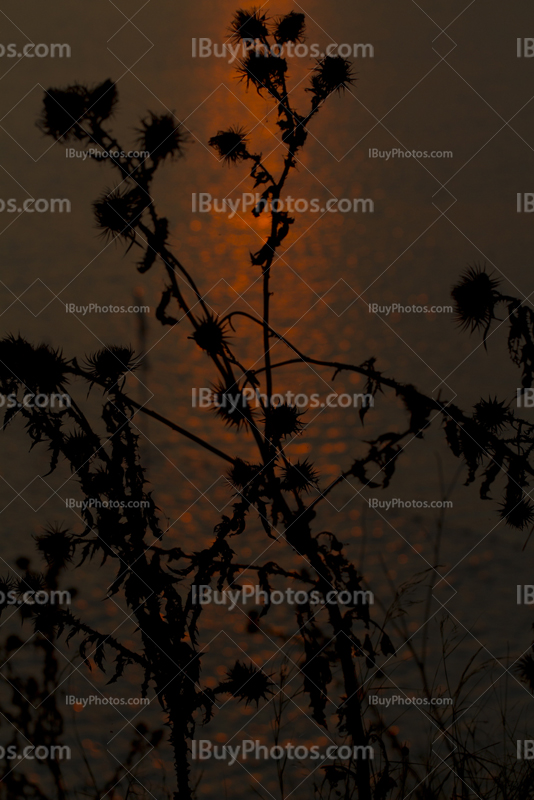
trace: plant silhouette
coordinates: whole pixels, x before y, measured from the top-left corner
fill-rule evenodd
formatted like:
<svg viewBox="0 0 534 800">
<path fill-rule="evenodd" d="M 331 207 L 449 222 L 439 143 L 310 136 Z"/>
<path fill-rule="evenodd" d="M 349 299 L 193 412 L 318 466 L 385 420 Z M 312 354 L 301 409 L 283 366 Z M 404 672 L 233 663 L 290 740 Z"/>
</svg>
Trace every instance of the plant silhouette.
<svg viewBox="0 0 534 800">
<path fill-rule="evenodd" d="M 486 774 L 494 776 L 497 793 L 482 796 L 532 797 L 530 767 L 497 762 L 484 764 L 468 743 L 472 730 L 446 729 L 455 749 L 455 775 L 427 774 L 429 765 L 412 762 L 409 750 L 364 705 L 367 689 L 383 676 L 409 637 L 397 620 L 407 595 L 430 576 L 417 576 L 410 586 L 396 587 L 395 609 L 378 616 L 361 597 L 367 585 L 358 565 L 349 560 L 339 533 L 314 529 L 318 507 L 350 476 L 373 492 L 389 486 L 410 440 L 423 438 L 430 425 L 441 426 L 447 447 L 467 468 L 467 484 L 478 483 L 481 499 L 488 500 L 498 478 L 506 484 L 496 512 L 512 527 L 523 531 L 534 522 L 534 507 L 527 490 L 533 474 L 534 426 L 497 398 L 483 398 L 469 411 L 384 373 L 371 353 L 359 364 L 325 360 L 304 352 L 271 325 L 273 266 L 296 221 L 279 204 L 317 113 L 328 114 L 328 98 L 354 90 L 356 77 L 350 62 L 337 55 L 318 60 L 308 79 L 306 110 L 297 111 L 288 88 L 288 62 L 271 47 L 304 40 L 305 15 L 294 11 L 274 19 L 255 9 L 236 11 L 229 33 L 235 42 L 254 41 L 236 70 L 245 87 L 272 101 L 284 153 L 277 176 L 269 170 L 240 122 L 215 133 L 208 143 L 226 165 L 248 172 L 253 188 L 262 192 L 252 216 L 269 216 L 269 230 L 262 247 L 250 255 L 251 266 L 261 274 L 263 297 L 261 314 L 239 309 L 218 317 L 207 304 L 200 279 L 176 257 L 169 242 L 169 219 L 160 214 L 153 199 L 153 181 L 161 168 L 185 155 L 189 135 L 172 115 L 147 112 L 137 130 L 139 149 L 150 153 L 148 158 L 117 154 L 106 161 L 117 179 L 93 204 L 99 233 L 136 253 L 138 273 L 160 268 L 165 280 L 156 316 L 161 326 L 189 325 L 187 334 L 208 357 L 220 421 L 254 442 L 258 453 L 254 464 L 217 446 L 128 395 L 125 377 L 139 367 L 142 357 L 126 346 L 112 345 L 82 358 L 10 334 L 0 342 L 0 385 L 5 394 L 66 392 L 81 384 L 101 401 L 101 417 L 96 423 L 76 400 L 64 409 L 25 407 L 6 410 L 4 424 L 23 417 L 31 443 L 49 448 L 51 473 L 64 458 L 76 477 L 84 499 L 106 503 L 81 510 L 86 529 L 80 535 L 60 526 L 49 526 L 35 541 L 46 566 L 42 574 L 33 574 L 26 564 L 24 581 L 15 587 L 21 595 L 28 586 L 57 587 L 62 574 L 87 562 L 114 564 L 115 578 L 108 595 L 122 594 L 138 628 L 138 647 L 129 646 L 60 606 L 22 606 L 21 612 L 37 632 L 36 647 L 43 660 L 42 674 L 31 690 L 36 698 L 47 697 L 58 678 L 53 643 L 63 637 L 84 663 L 90 659 L 116 683 L 130 667 L 143 670 L 142 695 L 157 699 L 170 734 L 174 760 L 176 800 L 194 798 L 190 745 L 196 730 L 218 713 L 219 697 L 260 707 L 276 695 L 275 676 L 243 662 L 228 663 L 225 677 L 209 688 L 200 657 L 203 607 L 194 602 L 193 586 L 231 587 L 248 570 L 270 597 L 274 579 L 320 595 L 324 602 L 321 620 L 309 600 L 297 605 L 299 673 L 308 713 L 319 726 L 327 726 L 327 709 L 335 672 L 341 682 L 335 741 L 376 748 L 375 760 L 357 759 L 322 767 L 314 790 L 318 796 L 381 800 L 405 797 L 466 797 L 463 781 L 489 793 Z M 402 431 L 387 430 L 366 443 L 366 453 L 348 462 L 343 473 L 325 485 L 311 459 L 290 461 L 286 453 L 288 442 L 307 431 L 306 415 L 290 404 L 271 402 L 275 386 L 298 364 L 309 364 L 334 374 L 353 372 L 365 379 L 365 392 L 379 402 L 389 394 L 403 400 L 406 421 Z M 198 551 L 165 546 L 164 530 L 140 459 L 136 414 L 144 415 L 204 448 L 207 457 L 224 461 L 235 497 L 231 512 L 216 521 L 211 545 Z M 509 357 L 522 371 L 522 386 L 532 386 L 534 366 L 534 313 L 517 299 L 501 293 L 499 283 L 481 265 L 473 265 L 453 289 L 459 325 L 487 340 L 500 305 L 507 313 Z M 92 89 L 78 84 L 46 91 L 40 125 L 45 134 L 62 143 L 73 140 L 109 151 L 126 152 L 108 127 L 119 103 L 116 85 L 109 79 Z M 307 565 L 297 572 L 270 561 L 261 564 L 237 562 L 231 545 L 232 537 L 245 536 L 252 511 L 257 512 L 267 538 L 280 537 Z M 12 722 L 32 734 L 34 743 L 60 741 L 64 735 L 63 721 L 53 698 L 35 714 L 21 699 L 21 686 L 13 686 L 20 714 Z M 257 327 L 261 366 L 247 367 L 239 358 L 240 322 L 245 320 Z M 4 782 L 5 796 L 45 797 L 29 780 L 13 776 Z M 161 742 L 162 732 L 139 727 L 131 753 Z M 56 797 L 70 797 L 58 762 L 51 761 Z M 361 598 L 344 607 L 326 598 L 333 589 Z M 520 676 L 533 687 L 532 655 L 519 663 Z M 91 788 L 98 797 L 126 773 L 119 768 L 105 785 Z M 270 615 L 270 602 L 251 621 L 252 631 Z M 428 693 L 425 659 L 412 651 L 421 668 L 423 688 Z M 273 344 L 284 345 L 288 357 L 273 362 Z M 509 794 L 501 794 L 496 776 L 507 773 Z M 249 389 L 258 390 L 260 410 L 249 401 Z M 11 639 L 4 649 L 12 653 L 19 643 Z M 445 731 L 445 723 L 436 711 L 436 725 Z M 360 409 L 362 426 L 371 408 Z M 284 798 L 283 769 L 279 781 Z"/>
</svg>

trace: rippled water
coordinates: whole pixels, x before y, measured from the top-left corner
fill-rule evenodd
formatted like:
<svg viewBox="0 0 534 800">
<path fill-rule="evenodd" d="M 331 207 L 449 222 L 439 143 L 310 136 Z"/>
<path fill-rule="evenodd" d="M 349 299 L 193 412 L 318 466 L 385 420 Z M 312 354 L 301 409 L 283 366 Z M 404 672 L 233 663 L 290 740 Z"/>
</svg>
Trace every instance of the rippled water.
<svg viewBox="0 0 534 800">
<path fill-rule="evenodd" d="M 308 41 L 372 42 L 376 57 L 358 60 L 355 92 L 332 98 L 313 123 L 312 133 L 287 189 L 297 197 L 372 197 L 374 214 L 299 215 L 272 273 L 273 327 L 314 358 L 360 363 L 373 356 L 382 372 L 467 407 L 488 394 L 512 399 L 519 377 L 507 360 L 504 328 L 491 336 L 486 353 L 477 339 L 456 328 L 452 314 L 376 316 L 367 304 L 450 304 L 450 288 L 467 263 L 486 262 L 503 277 L 507 292 L 528 295 L 534 286 L 529 264 L 530 219 L 515 212 L 515 193 L 532 189 L 526 176 L 532 164 L 531 65 L 515 57 L 515 37 L 526 33 L 530 4 L 518 2 L 504 19 L 501 4 L 488 0 L 483 8 L 449 0 L 430 3 L 337 2 L 331 6 L 312 0 L 303 9 L 309 16 Z M 73 208 L 69 215 L 0 215 L 3 268 L 0 289 L 1 329 L 63 347 L 66 356 L 83 355 L 111 343 L 141 344 L 135 315 L 72 316 L 64 312 L 64 303 L 130 304 L 138 296 L 155 310 L 164 280 L 156 269 L 142 277 L 135 272 L 134 255 L 97 237 L 90 204 L 114 179 L 108 166 L 66 157 L 64 149 L 43 138 L 35 126 L 44 87 L 117 78 L 121 102 L 113 125 L 120 142 L 134 143 L 137 120 L 147 111 L 174 110 L 192 134 L 186 158 L 164 168 L 155 186 L 155 202 L 171 223 L 174 250 L 196 279 L 214 311 L 242 310 L 259 313 L 262 287 L 247 254 L 260 246 L 266 222 L 191 213 L 192 192 L 233 197 L 250 188 L 245 167 L 226 169 L 207 146 L 208 138 L 230 124 L 244 125 L 272 171 L 279 168 L 281 152 L 274 138 L 276 115 L 265 100 L 245 90 L 222 59 L 191 59 L 191 37 L 221 39 L 236 5 L 228 0 L 177 5 L 166 0 L 147 5 L 127 24 L 136 4 L 94 2 L 83 10 L 30 2 L 22 6 L 5 0 L 7 39 L 20 37 L 16 25 L 35 41 L 70 41 L 70 62 L 24 60 L 14 66 L 2 58 L 2 197 L 69 197 Z M 525 537 L 499 525 L 495 502 L 479 502 L 475 487 L 463 488 L 463 472 L 452 494 L 454 506 L 446 515 L 439 562 L 455 594 L 448 606 L 465 636 L 457 666 L 481 644 L 483 660 L 527 650 L 531 617 L 529 610 L 515 604 L 515 584 L 529 582 L 529 565 L 521 550 Z M 369 494 L 347 480 L 320 509 L 316 529 L 332 530 L 342 539 L 380 601 L 389 604 L 392 587 L 432 564 L 437 515 L 432 511 L 378 514 L 365 507 Z M 153 422 L 138 418 L 149 477 L 170 542 L 197 549 L 206 544 L 231 497 L 222 462 Z M 186 323 L 163 329 L 151 314 L 147 325 L 145 367 L 129 384 L 134 398 L 150 399 L 148 405 L 231 453 L 253 459 L 253 443 L 224 428 L 210 411 L 191 407 L 191 387 L 211 386 L 209 360 L 191 342 Z M 0 488 L 6 565 L 32 550 L 32 537 L 48 519 L 61 519 L 78 531 L 81 525 L 63 499 L 77 495 L 74 478 L 62 467 L 46 479 L 48 457 L 43 447 L 28 453 L 28 442 L 16 421 L 2 438 L 3 462 Z M 287 448 L 290 458 L 309 457 L 321 473 L 323 487 L 364 450 L 362 441 L 403 424 L 403 411 L 393 394 L 385 394 L 361 424 L 355 409 L 326 408 L 306 413 L 310 427 Z M 280 608 L 267 617 L 261 632 L 247 633 L 247 617 L 239 609 L 222 618 L 216 609 L 205 615 L 203 672 L 224 677 L 224 664 L 248 657 L 276 672 L 281 662 L 280 647 L 296 627 Z M 437 426 L 407 446 L 398 475 L 382 498 L 440 499 L 440 470 L 448 486 L 458 467 Z M 76 587 L 75 609 L 104 631 L 119 629 L 127 644 L 134 641 L 135 627 L 105 592 L 113 574 L 93 564 L 71 572 L 64 585 Z M 66 714 L 68 735 L 74 737 L 74 716 L 84 750 L 97 770 L 107 770 L 107 749 L 118 755 L 128 739 L 123 720 L 110 708 Z M 313 393 L 364 391 L 356 377 L 304 365 L 278 371 L 274 390 Z M 229 702 L 206 729 L 205 737 L 221 742 L 244 724 L 249 738 L 269 737 L 273 705 L 258 709 Z M 200 796 L 247 792 L 257 779 L 276 796 L 276 777 L 254 764 L 250 778 L 242 770 L 208 762 Z M 300 569 L 302 561 L 281 542 L 272 543 L 253 520 L 249 535 L 232 541 L 238 560 L 276 559 Z M 454 151 L 453 160 L 371 160 L 367 152 L 398 147 Z M 250 366 L 262 358 L 258 327 L 236 321 L 234 340 L 241 361 Z M 301 712 L 306 703 L 299 695 L 288 706 L 286 735 L 328 741 Z M 102 690 L 106 680 L 96 671 L 70 673 L 65 659 L 65 693 L 86 695 L 90 680 Z M 401 740 L 411 740 L 419 723 L 413 708 L 395 723 Z M 300 109 L 310 102 L 304 91 L 310 62 L 292 69 Z M 450 47 L 440 30 L 461 14 L 447 31 L 457 44 L 446 65 L 438 55 Z M 396 669 L 404 685 L 415 689 L 400 653 Z M 138 694 L 137 676 L 133 674 L 115 693 Z M 269 13 L 283 13 L 295 8 L 290 2 L 266 3 Z M 418 631 L 421 607 L 410 610 L 409 631 Z M 113 52 L 129 67 L 149 45 L 143 36 L 155 45 L 127 72 Z M 277 343 L 273 358 L 281 361 L 288 353 Z M 283 650 L 293 660 L 297 653 L 291 640 Z M 153 705 L 141 718 L 160 719 Z M 61 660 L 75 655 L 60 642 Z M 165 771 L 151 755 L 149 771 Z M 309 797 L 308 782 L 294 796 Z M 503 123 L 523 106 L 509 128 Z M 95 392 L 88 404 L 95 412 L 98 398 Z"/>
</svg>

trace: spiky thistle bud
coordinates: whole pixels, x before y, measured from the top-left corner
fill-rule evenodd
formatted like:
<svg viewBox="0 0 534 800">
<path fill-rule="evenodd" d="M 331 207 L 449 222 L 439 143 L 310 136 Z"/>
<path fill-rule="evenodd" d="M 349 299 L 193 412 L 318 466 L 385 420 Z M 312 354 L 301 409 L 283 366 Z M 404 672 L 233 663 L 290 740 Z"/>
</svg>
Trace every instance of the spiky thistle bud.
<svg viewBox="0 0 534 800">
<path fill-rule="evenodd" d="M 282 44 L 292 43 L 294 44 L 304 42 L 305 22 L 305 14 L 292 11 L 288 15 L 276 18 L 273 34 L 277 43 Z"/>
<path fill-rule="evenodd" d="M 462 276 L 460 281 L 453 289 L 451 293 L 455 302 L 457 319 L 463 329 L 473 332 L 483 327 L 486 334 L 494 317 L 495 306 L 501 297 L 497 289 L 499 281 L 494 279 L 486 272 L 485 268 L 476 265 L 467 270 Z"/>
<path fill-rule="evenodd" d="M 475 421 L 488 430 L 493 433 L 498 433 L 511 421 L 512 417 L 507 405 L 504 401 L 500 402 L 496 398 L 489 397 L 487 401 L 483 399 L 474 406 L 475 410 Z"/>
<path fill-rule="evenodd" d="M 261 473 L 261 466 L 248 463 L 241 459 L 237 458 L 228 474 L 228 477 L 231 483 L 237 488 L 243 489 L 248 487 Z"/>
<path fill-rule="evenodd" d="M 502 519 L 504 519 L 509 526 L 521 530 L 530 525 L 534 522 L 534 505 L 528 500 L 524 498 L 511 497 L 506 499 L 506 501 L 502 504 L 499 512 Z"/>
<path fill-rule="evenodd" d="M 241 160 L 247 158 L 247 151 L 246 147 L 247 137 L 245 129 L 238 127 L 232 127 L 225 131 L 218 131 L 217 135 L 213 137 L 209 140 L 209 146 L 213 147 L 227 164 L 234 164 Z"/>
<path fill-rule="evenodd" d="M 238 661 L 227 673 L 227 681 L 219 687 L 225 691 L 229 692 L 235 697 L 241 700 L 245 700 L 246 705 L 254 701 L 258 706 L 260 699 L 266 699 L 271 690 L 273 684 L 268 675 L 252 665 L 246 665 Z"/>
<path fill-rule="evenodd" d="M 90 137 L 90 132 L 83 123 L 87 121 L 90 125 L 98 125 L 103 121 L 111 116 L 118 101 L 118 94 L 114 82 L 109 79 L 91 89 L 79 84 L 75 84 L 63 89 L 52 88 L 46 91 L 43 103 L 43 110 L 38 126 L 48 135 L 59 141 L 73 138 L 79 140 Z"/>
<path fill-rule="evenodd" d="M 269 92 L 274 93 L 283 85 L 284 76 L 287 71 L 287 63 L 285 59 L 279 56 L 266 53 L 250 51 L 241 63 L 241 65 L 237 71 L 240 79 L 246 81 L 247 89 L 251 82 L 256 88 L 260 96 L 263 89 L 267 89 Z"/>
<path fill-rule="evenodd" d="M 238 429 L 249 421 L 250 415 L 250 410 L 246 399 L 242 392 L 237 384 L 230 386 L 220 383 L 215 386 L 213 403 L 216 413 L 224 422 L 229 427 L 234 427 Z"/>
<path fill-rule="evenodd" d="M 220 355 L 224 350 L 228 340 L 226 333 L 226 325 L 220 323 L 218 317 L 209 314 L 205 319 L 202 320 L 190 338 L 194 340 L 198 346 L 212 356 Z"/>
<path fill-rule="evenodd" d="M 231 36 L 234 42 L 239 42 L 248 40 L 259 41 L 264 40 L 268 34 L 267 19 L 267 15 L 261 13 L 261 10 L 254 8 L 250 10 L 239 9 L 235 13 L 230 28 Z"/>
<path fill-rule="evenodd" d="M 13 387 L 19 384 L 28 389 L 49 394 L 58 391 L 67 382 L 66 371 L 67 366 L 60 351 L 43 344 L 35 347 L 21 337 L 15 337 L 10 335 L 0 341 L 0 384 L 4 387 Z"/>
<path fill-rule="evenodd" d="M 283 438 L 300 433 L 304 426 L 301 420 L 304 412 L 299 412 L 297 407 L 286 403 L 283 403 L 270 409 L 269 416 L 269 420 L 272 436 L 275 441 L 279 441 Z"/>
<path fill-rule="evenodd" d="M 180 122 L 176 122 L 175 118 L 170 114 L 157 115 L 149 110 L 149 116 L 141 120 L 141 128 L 137 129 L 139 134 L 138 142 L 141 150 L 148 151 L 152 160 L 156 165 L 168 157 L 175 158 L 183 155 L 184 146 L 189 139 Z"/>
<path fill-rule="evenodd" d="M 139 363 L 131 347 L 119 346 L 112 345 L 102 349 L 86 358 L 86 365 L 92 380 L 103 384 L 108 388 L 117 382 L 121 376 L 138 368 Z"/>
<path fill-rule="evenodd" d="M 100 230 L 103 237 L 112 240 L 120 236 L 130 241 L 135 236 L 135 227 L 140 220 L 144 211 L 148 204 L 148 198 L 144 200 L 137 189 L 118 188 L 105 191 L 93 206 L 97 226 Z"/>
<path fill-rule="evenodd" d="M 318 61 L 313 71 L 312 80 L 312 88 L 307 90 L 314 93 L 320 100 L 324 99 L 335 91 L 340 93 L 354 83 L 356 79 L 354 75 L 351 62 L 338 55 L 333 56 L 328 56 Z"/>
<path fill-rule="evenodd" d="M 307 459 L 302 462 L 298 461 L 292 465 L 288 465 L 284 470 L 282 474 L 282 481 L 281 485 L 283 489 L 287 491 L 308 492 L 316 485 L 319 477 L 318 472 L 314 469 L 312 463 Z"/>
</svg>

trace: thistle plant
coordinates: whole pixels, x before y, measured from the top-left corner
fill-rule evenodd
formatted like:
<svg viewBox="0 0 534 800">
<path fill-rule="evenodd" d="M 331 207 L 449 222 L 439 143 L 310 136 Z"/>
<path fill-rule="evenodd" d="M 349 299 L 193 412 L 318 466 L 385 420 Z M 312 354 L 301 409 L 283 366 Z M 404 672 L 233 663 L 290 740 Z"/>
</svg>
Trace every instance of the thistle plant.
<svg viewBox="0 0 534 800">
<path fill-rule="evenodd" d="M 176 326 L 204 352 L 217 398 L 241 398 L 237 404 L 216 404 L 220 421 L 255 443 L 255 463 L 225 451 L 128 394 L 125 379 L 143 359 L 128 347 L 116 344 L 82 357 L 10 335 L 0 342 L 0 387 L 4 392 L 63 391 L 82 384 L 101 402 L 101 418 L 94 422 L 76 401 L 62 410 L 23 407 L 16 412 L 24 419 L 31 444 L 49 447 L 51 472 L 65 458 L 85 498 L 117 501 L 123 507 L 97 506 L 81 510 L 86 529 L 80 535 L 57 525 L 42 532 L 36 543 L 45 565 L 41 585 L 52 586 L 59 572 L 88 561 L 113 563 L 116 572 L 109 596 L 122 593 L 138 628 L 138 647 L 130 647 L 71 612 L 57 607 L 26 611 L 46 644 L 63 637 L 77 651 L 81 664 L 91 657 L 102 670 L 105 661 L 114 664 L 113 682 L 134 666 L 143 670 L 142 693 L 160 704 L 173 748 L 177 800 L 193 798 L 190 745 L 196 729 L 216 714 L 219 695 L 259 706 L 268 704 L 274 692 L 272 676 L 240 661 L 227 665 L 226 678 L 209 689 L 200 658 L 203 608 L 193 601 L 192 585 L 230 587 L 246 571 L 255 572 L 268 596 L 276 577 L 321 596 L 326 602 L 319 616 L 308 601 L 297 606 L 300 678 L 309 714 L 319 728 L 327 725 L 326 708 L 336 672 L 342 685 L 335 736 L 360 748 L 376 743 L 378 758 L 322 768 L 331 792 L 361 799 L 399 797 L 408 787 L 423 798 L 425 767 L 411 762 L 405 748 L 391 741 L 365 708 L 364 670 L 385 677 L 404 641 L 387 612 L 380 617 L 363 602 L 342 607 L 326 599 L 332 590 L 355 593 L 365 585 L 364 576 L 346 554 L 341 534 L 315 529 L 319 506 L 350 476 L 371 492 L 390 485 L 406 445 L 415 437 L 423 440 L 430 425 L 442 427 L 447 448 L 468 468 L 466 484 L 479 483 L 480 497 L 487 500 L 497 478 L 505 477 L 504 495 L 495 510 L 511 526 L 522 531 L 534 522 L 534 509 L 528 490 L 533 472 L 534 427 L 499 398 L 482 399 L 469 411 L 384 373 L 370 353 L 354 364 L 318 358 L 303 351 L 272 326 L 272 285 L 277 279 L 273 266 L 296 221 L 279 204 L 317 114 L 328 114 L 328 98 L 355 90 L 356 75 L 350 62 L 336 55 L 318 59 L 308 77 L 306 109 L 296 110 L 289 88 L 290 66 L 274 46 L 303 41 L 306 17 L 294 11 L 273 19 L 258 10 L 236 12 L 229 31 L 234 40 L 255 42 L 236 70 L 245 87 L 272 102 L 284 153 L 276 176 L 253 147 L 253 137 L 238 123 L 214 133 L 208 143 L 227 166 L 247 172 L 262 200 L 251 214 L 269 217 L 269 231 L 261 247 L 250 255 L 251 266 L 262 277 L 262 313 L 237 310 L 218 316 L 206 302 L 201 276 L 178 260 L 169 241 L 169 217 L 161 215 L 154 200 L 153 181 L 160 168 L 185 155 L 189 134 L 172 115 L 147 112 L 137 130 L 139 147 L 150 156 L 112 155 L 106 162 L 117 180 L 93 204 L 99 233 L 137 253 L 137 272 L 160 269 L 164 280 L 156 317 L 162 326 Z M 367 444 L 365 454 L 348 461 L 342 473 L 326 484 L 311 459 L 290 461 L 286 447 L 298 435 L 306 436 L 307 417 L 294 405 L 272 402 L 275 386 L 297 364 L 309 364 L 335 375 L 352 372 L 364 378 L 366 392 L 379 403 L 394 395 L 404 402 L 406 421 L 401 431 L 386 430 Z M 166 547 L 163 526 L 140 459 L 136 414 L 144 415 L 202 447 L 207 457 L 224 462 L 234 495 L 231 513 L 216 520 L 210 546 L 190 553 L 182 546 Z M 475 264 L 452 291 L 460 324 L 486 341 L 500 306 L 508 313 L 510 356 L 523 370 L 523 387 L 531 387 L 534 367 L 534 314 L 516 299 L 500 293 L 499 282 Z M 78 85 L 46 91 L 40 128 L 60 143 L 72 140 L 120 153 L 130 152 L 113 137 L 110 120 L 118 109 L 118 92 L 112 80 L 91 88 Z M 304 561 L 301 571 L 290 571 L 273 562 L 243 564 L 235 560 L 231 537 L 246 537 L 251 512 L 257 512 L 267 538 L 279 538 Z M 259 366 L 246 366 L 239 355 L 240 321 L 256 326 Z M 260 411 L 247 400 L 249 387 L 260 393 Z M 273 361 L 273 344 L 282 344 L 288 355 Z M 525 679 L 532 681 L 532 658 L 522 663 Z M 54 767 L 59 798 L 65 793 L 59 768 Z M 361 424 L 370 410 L 360 410 Z M 16 414 L 7 410 L 5 424 Z"/>
</svg>

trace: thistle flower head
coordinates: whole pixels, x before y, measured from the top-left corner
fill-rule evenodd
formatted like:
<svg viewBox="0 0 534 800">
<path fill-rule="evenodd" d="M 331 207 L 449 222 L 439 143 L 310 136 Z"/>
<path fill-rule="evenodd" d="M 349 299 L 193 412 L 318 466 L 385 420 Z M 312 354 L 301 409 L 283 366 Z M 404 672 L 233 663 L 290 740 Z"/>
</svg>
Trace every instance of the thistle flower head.
<svg viewBox="0 0 534 800">
<path fill-rule="evenodd" d="M 280 17 L 275 20 L 274 37 L 279 44 L 295 43 L 300 43 L 304 41 L 305 22 L 305 14 L 292 11 L 288 14 Z"/>
<path fill-rule="evenodd" d="M 87 92 L 87 101 L 88 115 L 98 122 L 102 122 L 112 116 L 118 101 L 118 93 L 114 82 L 109 79 Z"/>
<path fill-rule="evenodd" d="M 66 380 L 66 365 L 61 352 L 45 344 L 41 344 L 34 349 L 34 357 L 31 372 L 26 376 L 25 385 L 31 385 L 42 392 L 49 393 L 59 390 Z"/>
<path fill-rule="evenodd" d="M 355 78 L 351 62 L 338 55 L 332 56 L 328 56 L 318 61 L 316 66 L 313 71 L 312 80 L 312 87 L 310 91 L 314 92 L 322 100 L 335 91 L 342 92 L 355 82 Z"/>
<path fill-rule="evenodd" d="M 288 491 L 305 492 L 309 492 L 317 483 L 319 475 L 307 458 L 304 462 L 298 461 L 294 464 L 287 465 L 282 474 L 282 481 L 281 485 L 284 490 Z"/>
<path fill-rule="evenodd" d="M 38 125 L 46 134 L 51 136 L 58 141 L 62 139 L 67 140 L 71 138 L 81 140 L 87 135 L 81 126 L 87 110 L 87 88 L 76 84 L 63 90 L 51 88 L 45 92 L 42 115 Z"/>
<path fill-rule="evenodd" d="M 285 403 L 280 404 L 270 409 L 270 422 L 272 434 L 275 441 L 279 441 L 287 436 L 296 435 L 303 429 L 304 425 L 301 420 L 304 412 L 299 412 L 298 407 Z"/>
<path fill-rule="evenodd" d="M 259 704 L 260 699 L 266 699 L 268 694 L 271 690 L 272 682 L 269 677 L 259 669 L 252 665 L 245 665 L 238 661 L 227 673 L 227 680 L 224 685 L 226 690 L 239 699 L 244 699 L 247 705 L 253 701 Z"/>
<path fill-rule="evenodd" d="M 251 51 L 247 53 L 238 70 L 238 74 L 241 80 L 246 80 L 247 88 L 251 82 L 255 87 L 260 95 L 264 88 L 270 91 L 274 91 L 282 86 L 284 76 L 287 71 L 287 61 L 282 57 L 262 52 L 258 53 Z"/>
<path fill-rule="evenodd" d="M 214 388 L 214 396 L 213 401 L 217 416 L 221 418 L 228 427 L 234 427 L 238 429 L 247 422 L 248 402 L 236 383 L 229 387 L 220 382 Z"/>
<path fill-rule="evenodd" d="M 59 390 L 66 379 L 66 364 L 60 351 L 52 348 L 45 344 L 35 347 L 21 337 L 14 337 L 10 335 L 0 341 L 0 384 L 5 387 L 20 384 L 26 388 L 45 393 L 51 393 Z"/>
<path fill-rule="evenodd" d="M 135 226 L 139 221 L 148 203 L 142 200 L 138 191 L 119 187 L 112 190 L 106 190 L 99 199 L 93 205 L 97 225 L 103 236 L 111 240 L 119 236 L 130 240 L 133 236 Z"/>
<path fill-rule="evenodd" d="M 217 135 L 213 137 L 209 140 L 209 146 L 213 147 L 224 160 L 229 164 L 233 164 L 247 157 L 247 152 L 246 148 L 247 138 L 245 128 L 235 127 L 231 127 L 225 131 L 218 131 Z"/>
<path fill-rule="evenodd" d="M 43 554 L 48 566 L 62 567 L 71 562 L 74 551 L 73 539 L 68 530 L 63 529 L 61 525 L 52 525 L 46 529 L 44 533 L 34 537 L 37 544 L 37 549 Z"/>
<path fill-rule="evenodd" d="M 494 317 L 494 308 L 500 296 L 497 290 L 500 281 L 494 279 L 485 271 L 485 267 L 475 266 L 467 270 L 462 276 L 460 281 L 453 289 L 451 293 L 455 302 L 457 319 L 463 329 L 473 332 L 482 326 L 486 331 Z"/>
<path fill-rule="evenodd" d="M 475 410 L 475 421 L 494 434 L 501 431 L 511 419 L 510 411 L 504 401 L 500 402 L 495 398 L 489 397 L 487 401 L 483 399 L 474 406 Z"/>
<path fill-rule="evenodd" d="M 234 42 L 239 42 L 245 40 L 262 40 L 268 35 L 267 20 L 267 15 L 262 13 L 260 10 L 254 8 L 250 10 L 240 9 L 236 11 L 230 27 L 230 32 Z"/>
<path fill-rule="evenodd" d="M 237 458 L 228 474 L 228 477 L 231 483 L 237 488 L 245 488 L 261 473 L 261 467 L 258 465 L 254 465 Z"/>
<path fill-rule="evenodd" d="M 173 158 L 183 155 L 184 146 L 188 140 L 188 136 L 182 129 L 181 123 L 177 124 L 175 118 L 170 114 L 157 115 L 149 111 L 149 116 L 141 121 L 141 128 L 137 129 L 139 134 L 138 141 L 141 149 L 150 153 L 150 159 L 156 164 L 168 157 Z"/>
<path fill-rule="evenodd" d="M 508 525 L 517 529 L 522 530 L 534 522 L 534 505 L 528 500 L 524 498 L 518 500 L 515 496 L 507 499 L 501 506 L 500 514 L 501 518 L 505 520 Z"/>
<path fill-rule="evenodd" d="M 120 346 L 111 345 L 87 357 L 86 362 L 86 366 L 93 381 L 104 383 L 107 388 L 117 382 L 122 375 L 138 368 L 139 364 L 132 348 Z"/>
<path fill-rule="evenodd" d="M 71 138 L 79 140 L 89 137 L 89 133 L 81 123 L 86 120 L 94 124 L 99 124 L 111 116 L 118 100 L 118 94 L 114 83 L 109 79 L 90 90 L 84 86 L 75 84 L 64 89 L 52 88 L 46 91 L 43 103 L 43 111 L 38 124 L 43 131 L 57 140 L 67 140 Z"/>
<path fill-rule="evenodd" d="M 204 319 L 200 323 L 194 333 L 190 338 L 194 340 L 198 346 L 212 356 L 221 354 L 224 350 L 228 338 L 226 334 L 225 325 L 220 323 L 217 317 L 210 314 Z"/>
</svg>

